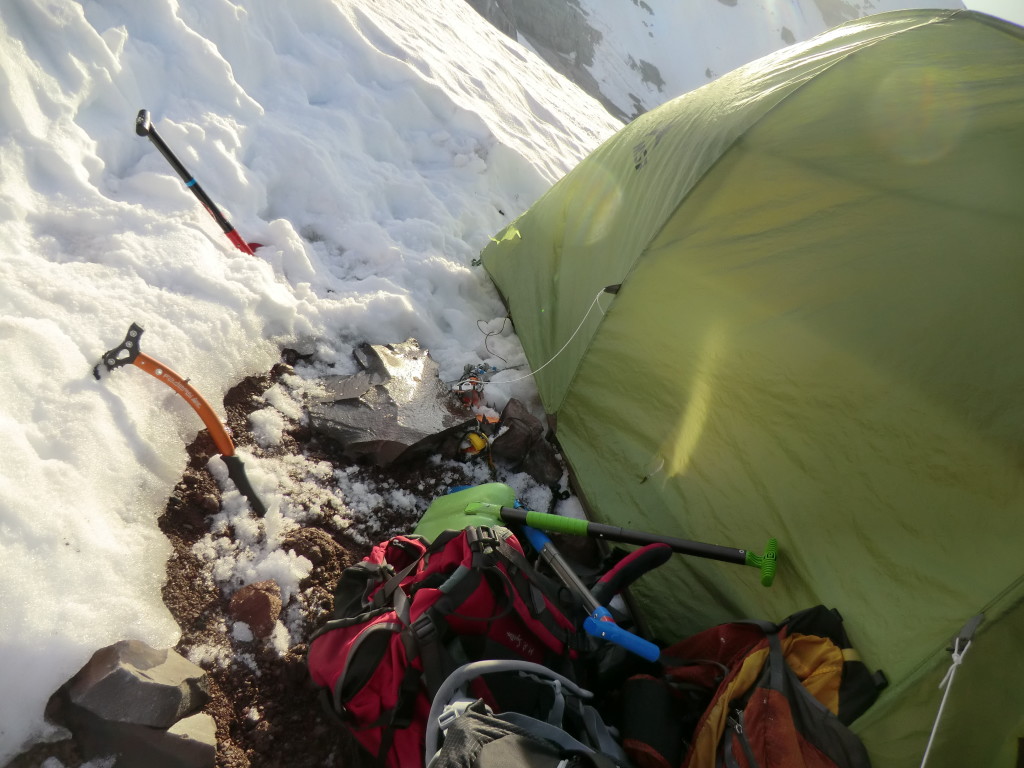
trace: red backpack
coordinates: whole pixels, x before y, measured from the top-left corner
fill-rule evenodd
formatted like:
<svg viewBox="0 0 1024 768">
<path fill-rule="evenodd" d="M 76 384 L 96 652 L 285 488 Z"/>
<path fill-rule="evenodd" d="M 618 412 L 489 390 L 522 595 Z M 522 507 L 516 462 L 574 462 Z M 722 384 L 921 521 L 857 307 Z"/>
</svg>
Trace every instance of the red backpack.
<svg viewBox="0 0 1024 768">
<path fill-rule="evenodd" d="M 311 637 L 307 663 L 313 680 L 321 689 L 326 706 L 370 753 L 392 768 L 423 764 L 424 727 L 433 697 L 448 674 L 465 662 L 486 659 L 515 659 L 538 663 L 571 677 L 570 659 L 574 657 L 577 637 L 572 623 L 555 603 L 556 588 L 531 568 L 517 539 L 505 528 L 481 526 L 441 533 L 431 545 L 419 536 L 398 536 L 376 546 L 364 561 L 345 570 L 336 591 L 334 617 Z M 473 692 L 490 703 L 520 710 L 529 702 L 504 700 L 524 696 L 522 684 L 505 686 L 490 680 Z"/>
</svg>

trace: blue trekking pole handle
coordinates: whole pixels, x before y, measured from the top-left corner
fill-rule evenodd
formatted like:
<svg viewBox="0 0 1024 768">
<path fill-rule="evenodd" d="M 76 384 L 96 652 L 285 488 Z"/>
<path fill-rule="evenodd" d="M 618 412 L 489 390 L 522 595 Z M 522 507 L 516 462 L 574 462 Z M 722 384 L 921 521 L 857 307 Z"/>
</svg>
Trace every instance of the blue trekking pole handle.
<svg viewBox="0 0 1024 768">
<path fill-rule="evenodd" d="M 616 644 L 648 661 L 655 662 L 660 658 L 660 650 L 658 646 L 620 627 L 615 623 L 607 609 L 599 606 L 583 623 L 583 629 L 587 634 Z"/>
<path fill-rule="evenodd" d="M 602 607 L 564 559 L 549 537 L 538 529 L 523 525 L 522 529 L 526 537 L 541 559 L 548 564 L 563 583 L 582 600 L 586 610 L 590 614 L 583 622 L 583 630 L 591 636 L 611 642 L 649 661 L 657 661 L 660 656 L 660 650 L 658 646 L 618 626 L 607 609 Z"/>
</svg>

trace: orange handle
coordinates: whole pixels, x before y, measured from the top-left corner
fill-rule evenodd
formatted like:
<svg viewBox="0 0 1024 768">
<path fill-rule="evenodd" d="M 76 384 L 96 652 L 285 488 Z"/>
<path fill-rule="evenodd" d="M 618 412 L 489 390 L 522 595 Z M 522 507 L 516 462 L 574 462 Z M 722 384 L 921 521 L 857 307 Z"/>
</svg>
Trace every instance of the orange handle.
<svg viewBox="0 0 1024 768">
<path fill-rule="evenodd" d="M 194 409 L 206 426 L 220 454 L 226 457 L 234 455 L 235 447 L 227 429 L 201 394 L 176 372 L 142 352 L 138 352 L 132 364 L 159 380 L 172 389 Z"/>
</svg>

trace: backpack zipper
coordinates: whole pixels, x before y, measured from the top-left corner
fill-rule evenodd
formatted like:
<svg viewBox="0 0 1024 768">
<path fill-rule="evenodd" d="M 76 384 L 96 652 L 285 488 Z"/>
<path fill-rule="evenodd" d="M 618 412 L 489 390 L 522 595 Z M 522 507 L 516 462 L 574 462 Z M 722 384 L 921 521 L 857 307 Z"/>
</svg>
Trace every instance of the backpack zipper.
<svg viewBox="0 0 1024 768">
<path fill-rule="evenodd" d="M 725 757 L 727 765 L 738 765 L 731 753 L 732 740 L 738 741 L 745 755 L 749 768 L 759 768 L 759 764 L 755 756 L 751 745 L 745 734 L 744 723 L 744 712 L 740 709 L 733 709 L 727 720 L 727 725 L 733 729 L 733 735 L 725 747 Z"/>
</svg>

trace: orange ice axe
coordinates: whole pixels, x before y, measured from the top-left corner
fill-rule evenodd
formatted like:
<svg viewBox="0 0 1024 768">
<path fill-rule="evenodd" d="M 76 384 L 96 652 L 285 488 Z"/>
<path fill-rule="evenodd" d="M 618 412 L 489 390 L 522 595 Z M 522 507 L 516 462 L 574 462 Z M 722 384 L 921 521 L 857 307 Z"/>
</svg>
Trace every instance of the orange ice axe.
<svg viewBox="0 0 1024 768">
<path fill-rule="evenodd" d="M 249 502 L 254 512 L 261 518 L 266 514 L 266 508 L 253 489 L 247 477 L 243 461 L 235 454 L 235 446 L 227 429 L 201 394 L 177 373 L 140 350 L 139 341 L 144 329 L 134 322 L 121 344 L 105 353 L 94 369 L 95 378 L 100 380 L 100 365 L 104 366 L 108 372 L 131 363 L 171 388 L 191 406 L 201 418 L 213 440 L 218 451 L 227 467 L 229 476 L 239 491 Z"/>
</svg>

